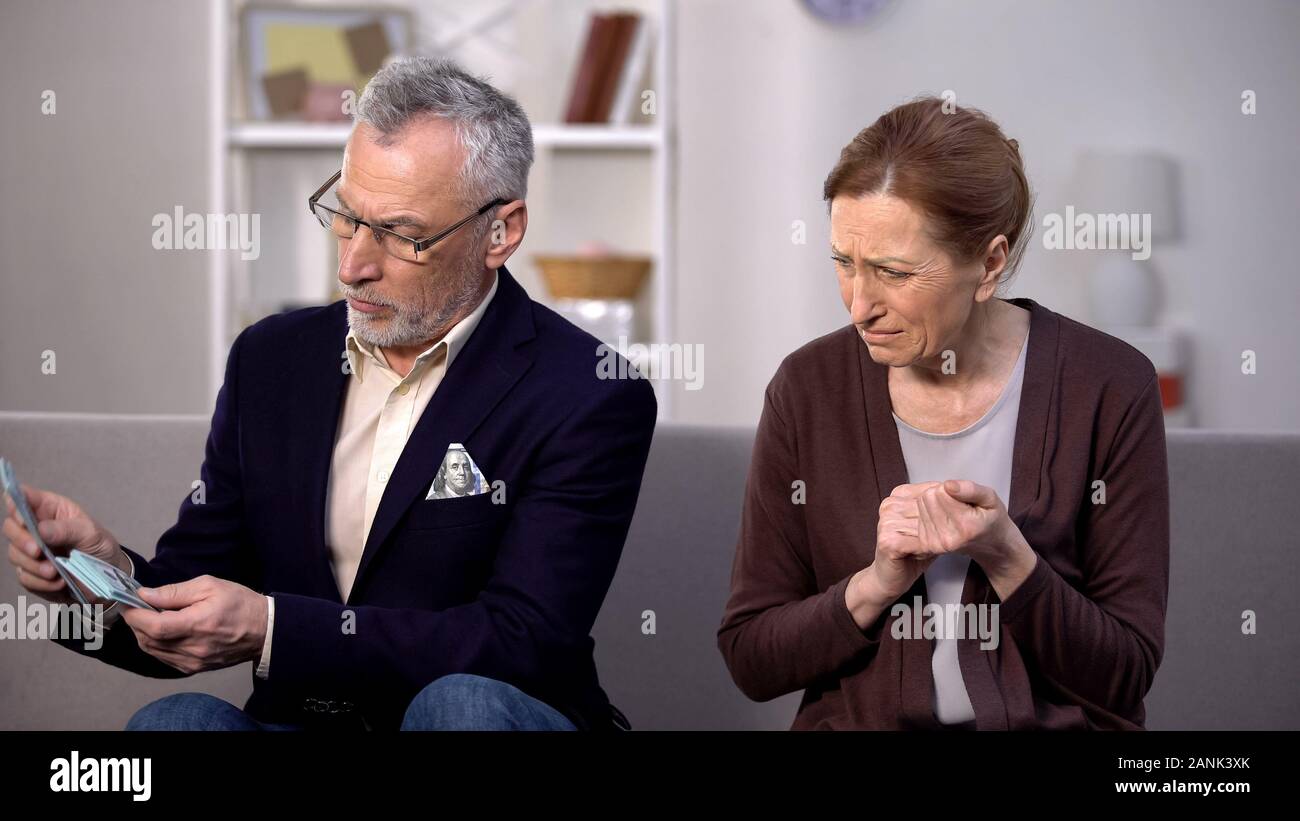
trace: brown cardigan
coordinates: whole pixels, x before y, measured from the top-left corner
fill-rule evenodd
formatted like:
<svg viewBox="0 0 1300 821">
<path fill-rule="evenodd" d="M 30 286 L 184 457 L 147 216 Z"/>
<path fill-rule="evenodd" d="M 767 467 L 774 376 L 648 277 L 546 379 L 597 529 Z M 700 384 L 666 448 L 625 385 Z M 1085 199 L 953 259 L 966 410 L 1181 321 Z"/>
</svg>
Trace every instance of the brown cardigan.
<svg viewBox="0 0 1300 821">
<path fill-rule="evenodd" d="M 1009 514 L 1039 557 L 1033 573 L 1000 607 L 999 647 L 982 651 L 975 637 L 960 640 L 958 658 L 979 729 L 1142 728 L 1145 716 L 1143 703 L 1163 654 L 1169 551 L 1168 478 L 1162 408 L 1155 370 L 1147 358 L 1126 343 L 1023 298 L 1008 300 L 1031 311 L 1031 325 L 1013 457 Z M 891 410 L 886 367 L 874 362 L 852 325 L 801 347 L 785 359 L 767 389 L 749 473 L 730 594 L 717 638 L 735 683 L 751 698 L 762 702 L 802 688 L 805 692 L 792 729 L 938 729 L 931 708 L 931 640 L 893 638 L 890 607 L 865 632 L 857 627 L 844 601 L 849 577 L 872 562 L 879 505 L 908 475 Z M 999 602 L 983 571 L 971 563 L 962 603 Z M 1093 481 L 1105 481 L 1105 504 L 1092 504 Z M 793 504 L 792 482 L 805 482 L 805 503 Z M 923 575 L 901 601 L 926 592 Z"/>
</svg>

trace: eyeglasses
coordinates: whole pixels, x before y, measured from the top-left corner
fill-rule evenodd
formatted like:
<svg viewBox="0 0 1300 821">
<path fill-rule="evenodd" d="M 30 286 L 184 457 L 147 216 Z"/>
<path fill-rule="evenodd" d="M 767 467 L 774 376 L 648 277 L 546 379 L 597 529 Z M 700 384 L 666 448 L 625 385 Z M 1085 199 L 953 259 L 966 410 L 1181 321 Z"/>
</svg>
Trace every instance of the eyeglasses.
<svg viewBox="0 0 1300 821">
<path fill-rule="evenodd" d="M 309 198 L 309 208 L 318 221 L 340 239 L 352 239 L 360 225 L 370 229 L 376 241 L 389 254 L 400 259 L 414 262 L 418 261 L 420 253 L 453 233 L 466 224 L 497 206 L 506 204 L 508 200 L 497 198 L 486 204 L 473 213 L 441 232 L 425 239 L 418 239 L 406 236 L 343 213 L 319 203 L 321 196 L 341 178 L 341 170 L 336 173 Z"/>
</svg>

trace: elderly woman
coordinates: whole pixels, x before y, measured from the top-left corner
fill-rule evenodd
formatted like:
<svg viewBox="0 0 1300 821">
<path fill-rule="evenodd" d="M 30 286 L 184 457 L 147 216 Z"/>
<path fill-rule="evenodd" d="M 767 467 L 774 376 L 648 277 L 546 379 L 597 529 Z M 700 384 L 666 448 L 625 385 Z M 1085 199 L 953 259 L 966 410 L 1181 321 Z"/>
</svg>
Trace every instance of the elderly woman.
<svg viewBox="0 0 1300 821">
<path fill-rule="evenodd" d="M 1151 362 L 1131 346 L 1027 299 L 995 296 L 1016 269 L 1032 231 L 1032 200 L 1017 145 L 982 113 L 927 98 L 896 107 L 845 146 L 823 189 L 830 211 L 830 254 L 851 324 L 807 344 L 785 358 L 767 389 L 747 486 L 730 596 L 717 637 L 730 672 L 743 693 L 760 702 L 803 689 L 794 729 L 1031 729 L 1142 728 L 1145 698 L 1163 654 L 1169 547 L 1168 479 L 1160 388 Z"/>
</svg>

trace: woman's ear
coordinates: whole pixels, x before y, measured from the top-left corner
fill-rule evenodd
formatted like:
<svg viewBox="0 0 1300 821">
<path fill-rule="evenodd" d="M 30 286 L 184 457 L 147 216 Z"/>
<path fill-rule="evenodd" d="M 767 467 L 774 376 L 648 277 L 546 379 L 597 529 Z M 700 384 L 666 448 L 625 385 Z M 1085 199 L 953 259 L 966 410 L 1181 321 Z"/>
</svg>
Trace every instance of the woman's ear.
<svg viewBox="0 0 1300 821">
<path fill-rule="evenodd" d="M 991 297 L 996 290 L 1000 276 L 1006 266 L 1008 260 L 1009 244 L 1005 235 L 999 234 L 989 243 L 982 258 L 983 268 L 981 279 L 976 291 L 985 299 Z"/>
<path fill-rule="evenodd" d="M 515 200 L 498 207 L 488 234 L 488 245 L 486 249 L 485 267 L 494 270 L 501 268 L 519 246 L 526 232 L 528 220 L 527 207 L 524 200 Z"/>
</svg>

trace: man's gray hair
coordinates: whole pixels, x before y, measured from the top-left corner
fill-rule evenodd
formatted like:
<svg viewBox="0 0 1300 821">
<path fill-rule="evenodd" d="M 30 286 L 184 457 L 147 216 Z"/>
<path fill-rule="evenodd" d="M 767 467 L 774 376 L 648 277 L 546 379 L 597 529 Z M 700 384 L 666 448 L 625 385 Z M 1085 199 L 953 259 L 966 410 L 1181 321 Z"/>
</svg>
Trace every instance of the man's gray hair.
<svg viewBox="0 0 1300 821">
<path fill-rule="evenodd" d="M 356 118 L 380 132 L 379 145 L 391 145 L 406 126 L 421 117 L 434 116 L 453 123 L 466 155 L 461 175 L 460 192 L 467 207 L 475 208 L 494 198 L 522 199 L 526 196 L 528 176 L 534 157 L 531 125 L 521 106 L 511 97 L 462 69 L 452 61 L 419 56 L 396 60 L 383 67 L 367 85 L 357 104 Z"/>
</svg>

